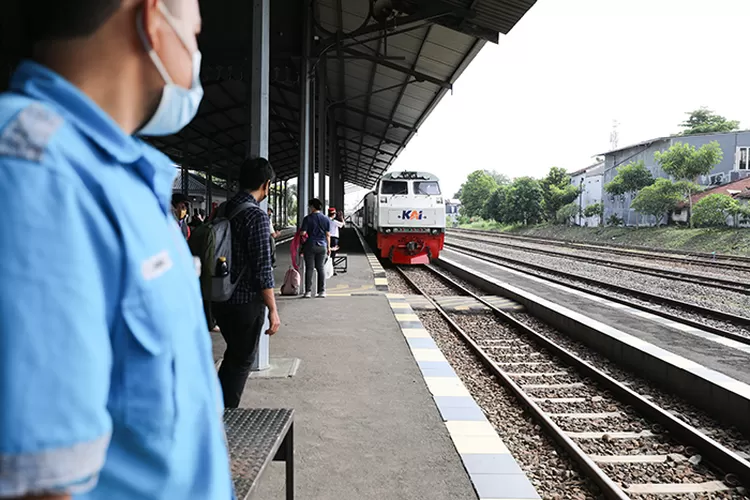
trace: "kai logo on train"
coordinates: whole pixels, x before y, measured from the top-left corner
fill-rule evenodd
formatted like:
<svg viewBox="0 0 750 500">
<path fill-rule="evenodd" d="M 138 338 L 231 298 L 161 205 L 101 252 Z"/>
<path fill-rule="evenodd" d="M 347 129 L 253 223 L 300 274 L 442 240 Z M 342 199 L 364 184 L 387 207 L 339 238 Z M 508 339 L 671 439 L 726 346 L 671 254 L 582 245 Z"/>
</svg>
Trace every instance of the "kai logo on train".
<svg viewBox="0 0 750 500">
<path fill-rule="evenodd" d="M 422 220 L 423 218 L 423 211 L 411 210 L 404 210 L 402 213 L 402 217 L 400 217 L 404 220 Z"/>
</svg>

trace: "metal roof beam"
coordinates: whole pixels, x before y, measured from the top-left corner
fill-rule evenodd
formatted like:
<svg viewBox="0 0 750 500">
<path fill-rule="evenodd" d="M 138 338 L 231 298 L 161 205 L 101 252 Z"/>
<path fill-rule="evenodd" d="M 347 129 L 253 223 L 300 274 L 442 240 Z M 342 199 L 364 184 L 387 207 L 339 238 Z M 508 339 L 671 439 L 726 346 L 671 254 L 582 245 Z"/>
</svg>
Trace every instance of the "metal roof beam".
<svg viewBox="0 0 750 500">
<path fill-rule="evenodd" d="M 355 55 L 363 59 L 371 61 L 393 70 L 410 76 L 419 82 L 427 82 L 448 90 L 452 90 L 453 86 L 450 82 L 447 82 L 431 76 L 416 70 L 404 67 L 381 57 L 364 53 L 351 48 L 345 47 L 341 51 Z"/>
<path fill-rule="evenodd" d="M 463 21 L 464 19 L 474 17 L 475 14 L 470 10 L 446 4 L 438 0 L 431 0 L 428 7 L 424 8 L 420 11 L 404 17 L 396 18 L 388 24 L 388 29 L 402 28 L 415 23 L 422 23 L 446 16 L 456 17 Z M 375 23 L 363 27 L 345 35 L 339 37 L 335 36 L 322 41 L 321 46 L 326 47 L 336 44 L 348 39 L 355 39 L 360 36 L 379 32 L 383 31 L 383 26 L 379 23 Z"/>
<path fill-rule="evenodd" d="M 361 152 L 361 157 L 364 158 L 377 162 L 387 164 L 388 162 L 384 160 L 381 160 L 376 157 L 362 153 Z M 350 150 L 346 150 L 348 151 L 341 157 L 349 159 L 356 159 L 359 163 L 359 157 L 352 157 L 349 153 Z M 354 151 L 352 151 L 352 154 L 356 155 L 360 152 Z"/>
<path fill-rule="evenodd" d="M 355 153 L 355 154 L 359 153 L 359 150 L 355 150 L 347 147 L 345 146 L 339 146 L 340 149 L 348 152 Z M 376 155 L 368 155 L 368 157 L 373 158 L 377 158 L 375 157 L 379 154 L 393 155 L 392 154 L 387 152 L 382 153 L 378 152 L 380 153 L 376 153 Z M 370 149 L 374 149 L 375 148 L 369 147 L 366 148 Z M 363 146 L 364 150 L 365 146 Z"/>
<path fill-rule="evenodd" d="M 378 139 L 380 139 L 381 136 L 344 123 L 337 121 L 337 126 L 341 127 L 345 129 L 350 130 L 358 134 L 362 134 Z M 403 144 L 402 143 L 387 139 L 383 143 L 399 147 Z M 351 138 L 341 137 L 340 140 L 352 140 Z"/>
<path fill-rule="evenodd" d="M 364 116 L 364 117 L 376 120 L 386 124 L 386 125 L 398 128 L 404 129 L 411 132 L 415 131 L 414 127 L 391 120 L 371 113 L 367 111 L 360 110 L 360 109 L 344 105 L 337 105 L 336 107 L 344 110 L 348 112 L 356 113 Z"/>
<path fill-rule="evenodd" d="M 219 114 L 224 114 L 230 111 L 235 111 L 233 110 L 241 109 L 245 106 L 242 105 L 235 104 L 222 108 L 218 108 L 210 111 L 198 114 L 197 119 L 201 119 L 205 118 Z"/>
</svg>

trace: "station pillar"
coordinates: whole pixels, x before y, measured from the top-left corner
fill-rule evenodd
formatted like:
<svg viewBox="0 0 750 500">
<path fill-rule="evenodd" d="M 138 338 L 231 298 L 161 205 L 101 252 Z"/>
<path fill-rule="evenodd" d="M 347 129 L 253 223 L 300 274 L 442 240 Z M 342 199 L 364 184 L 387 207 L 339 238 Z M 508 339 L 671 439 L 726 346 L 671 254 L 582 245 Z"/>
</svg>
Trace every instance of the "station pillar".
<svg viewBox="0 0 750 500">
<path fill-rule="evenodd" d="M 252 158 L 268 158 L 269 102 L 270 20 L 270 0 L 252 0 L 252 5 L 250 33 L 251 35 L 249 80 L 247 84 L 249 119 L 247 157 Z M 254 371 L 270 369 L 269 354 L 269 336 L 261 334 L 258 340 L 256 355 L 251 368 Z M 261 204 L 261 208 L 266 212 L 269 200 L 265 199 Z M 267 329 L 269 324 L 266 317 L 263 328 L 264 333 Z"/>
<path fill-rule="evenodd" d="M 318 78 L 317 83 L 318 111 L 317 142 L 316 146 L 318 159 L 318 197 L 322 202 L 324 212 L 326 208 L 326 175 L 327 153 L 326 127 L 327 123 L 326 84 L 326 60 L 323 56 L 319 61 L 317 71 Z"/>
<path fill-rule="evenodd" d="M 307 211 L 307 201 L 311 197 L 310 188 L 312 176 L 310 158 L 311 112 L 311 96 L 312 92 L 310 74 L 310 56 L 312 45 L 312 20 L 309 2 L 301 1 L 304 6 L 303 19 L 302 61 L 300 79 L 300 126 L 299 167 L 297 183 L 297 227 L 299 228 Z"/>
</svg>

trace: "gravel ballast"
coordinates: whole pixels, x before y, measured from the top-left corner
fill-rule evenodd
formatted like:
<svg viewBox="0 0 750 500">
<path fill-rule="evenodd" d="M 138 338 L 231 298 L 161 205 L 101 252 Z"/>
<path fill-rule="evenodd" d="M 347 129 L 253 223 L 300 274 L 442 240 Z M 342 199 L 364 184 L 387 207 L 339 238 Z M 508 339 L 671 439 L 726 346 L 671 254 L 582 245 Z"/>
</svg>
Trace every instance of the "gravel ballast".
<svg viewBox="0 0 750 500">
<path fill-rule="evenodd" d="M 609 283 L 688 302 L 738 315 L 750 315 L 750 302 L 747 295 L 727 290 L 718 291 L 714 288 L 698 284 L 679 282 L 666 278 L 645 275 L 636 271 L 628 271 L 595 264 L 546 255 L 505 247 L 500 248 L 496 245 L 464 241 L 466 249 L 473 248 L 536 265 L 546 266 L 550 269 L 598 280 Z"/>
<path fill-rule="evenodd" d="M 532 398 L 582 398 L 575 402 L 539 402 L 540 406 L 547 412 L 556 414 L 617 412 L 616 416 L 589 418 L 552 415 L 552 419 L 566 432 L 653 432 L 653 435 L 627 439 L 573 439 L 588 453 L 609 455 L 686 453 L 686 449 L 656 425 L 644 419 L 567 365 L 541 349 L 513 327 L 505 324 L 492 314 L 450 313 L 450 317 L 487 352 L 490 357 Z M 455 334 L 437 312 L 420 312 L 420 317 L 457 372 L 504 439 L 502 429 L 509 424 L 504 412 L 513 411 L 506 405 L 515 403 L 515 399 L 505 388 L 487 386 L 493 379 L 473 354 Z M 624 488 L 637 483 L 705 482 L 721 480 L 699 460 L 695 463 L 663 464 L 641 463 L 604 465 L 604 469 Z M 574 351 L 596 366 L 595 359 L 599 356 L 524 313 L 513 313 L 515 317 L 572 351 L 575 345 L 582 352 Z M 567 491 L 567 481 L 558 482 L 554 488 L 539 493 L 545 498 L 594 498 L 591 486 L 567 460 L 564 471 L 573 473 L 580 481 L 575 492 Z M 739 489 L 724 492 L 674 496 L 678 498 L 746 498 Z M 641 393 L 638 379 L 620 370 L 609 374 Z M 672 403 L 704 425 L 712 423 L 697 411 L 693 415 L 687 405 Z M 490 397 L 489 391 L 502 394 L 505 399 L 502 414 L 498 415 L 494 408 L 496 396 Z M 743 449 L 746 445 L 727 435 L 724 444 L 732 449 Z M 536 462 L 526 463 L 517 455 L 519 462 L 537 487 L 532 476 Z M 643 382 L 654 402 L 659 404 L 658 391 Z M 526 424 L 536 426 L 520 408 L 516 408 Z M 429 289 L 447 285 L 433 276 L 435 282 Z M 708 430 L 712 433 L 721 431 L 721 425 Z M 543 377 L 530 374 L 541 372 L 550 374 Z M 539 387 L 546 384 L 561 384 L 555 387 Z M 561 453 L 550 443 L 558 458 Z M 558 342 L 557 336 L 563 338 L 568 343 Z M 669 403 L 669 396 L 661 394 L 663 399 Z M 549 442 L 542 432 L 540 439 Z M 514 447 L 506 443 L 514 454 Z M 529 360 L 539 364 L 528 365 Z M 482 374 L 486 380 L 481 384 Z M 673 496 L 658 496 L 665 499 Z"/>
</svg>

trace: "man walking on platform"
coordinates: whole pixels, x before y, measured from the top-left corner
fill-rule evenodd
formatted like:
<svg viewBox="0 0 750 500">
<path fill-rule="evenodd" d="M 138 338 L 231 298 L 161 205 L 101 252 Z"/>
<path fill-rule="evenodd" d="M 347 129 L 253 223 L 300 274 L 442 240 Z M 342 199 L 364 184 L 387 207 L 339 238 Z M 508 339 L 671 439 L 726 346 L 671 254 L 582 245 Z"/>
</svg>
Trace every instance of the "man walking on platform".
<svg viewBox="0 0 750 500">
<path fill-rule="evenodd" d="M 312 198 L 309 203 L 310 213 L 304 218 L 300 227 L 301 235 L 307 238 L 302 250 L 304 254 L 305 270 L 305 293 L 303 298 L 312 298 L 312 291 L 313 273 L 317 273 L 317 293 L 316 298 L 326 298 L 326 279 L 324 269 L 325 263 L 331 252 L 330 227 L 330 220 L 320 212 L 322 208 L 322 202 L 316 198 Z"/>
<path fill-rule="evenodd" d="M 222 418 L 222 406 L 194 262 L 172 215 L 170 199 L 176 171 L 171 160 L 135 136 L 176 134 L 195 116 L 203 94 L 199 75 L 201 59 L 196 37 L 201 26 L 198 0 L 13 0 L 21 10 L 17 24 L 28 28 L 31 59 L 21 62 L 10 80 L 10 91 L 0 95 L 0 203 L 14 212 L 4 225 L 0 249 L 0 498 L 113 500 L 232 499 L 233 491 Z"/>
<path fill-rule="evenodd" d="M 225 406 L 231 408 L 238 406 L 257 350 L 265 319 L 269 318 L 270 326 L 266 333 L 272 335 L 278 330 L 280 323 L 274 295 L 274 278 L 271 258 L 270 235 L 270 219 L 258 204 L 268 197 L 275 174 L 267 160 L 260 158 L 245 161 L 240 170 L 240 192 L 226 203 L 225 213 L 229 214 L 242 204 L 249 204 L 248 208 L 231 219 L 232 247 L 232 258 L 231 281 L 238 283 L 228 302 L 214 302 L 212 308 L 213 312 L 227 345 L 219 372 Z"/>
</svg>

